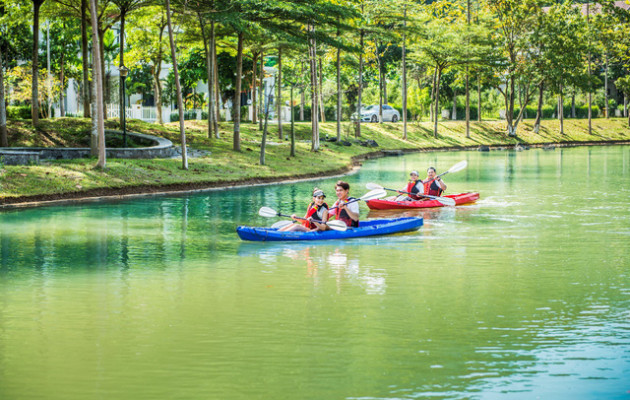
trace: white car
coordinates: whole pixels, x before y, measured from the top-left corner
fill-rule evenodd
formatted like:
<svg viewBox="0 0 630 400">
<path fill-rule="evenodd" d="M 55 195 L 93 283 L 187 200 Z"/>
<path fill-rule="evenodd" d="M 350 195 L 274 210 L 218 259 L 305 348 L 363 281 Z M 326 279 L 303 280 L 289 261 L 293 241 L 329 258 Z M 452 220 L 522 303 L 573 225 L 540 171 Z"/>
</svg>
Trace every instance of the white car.
<svg viewBox="0 0 630 400">
<path fill-rule="evenodd" d="M 368 122 L 374 122 L 374 123 L 379 121 L 379 105 L 371 105 L 366 107 L 362 108 L 361 113 L 361 121 Z M 382 106 L 383 110 L 383 121 L 387 121 L 396 122 L 400 120 L 400 113 L 395 109 L 388 105 L 385 104 Z M 356 113 L 352 115 L 356 119 Z"/>
</svg>

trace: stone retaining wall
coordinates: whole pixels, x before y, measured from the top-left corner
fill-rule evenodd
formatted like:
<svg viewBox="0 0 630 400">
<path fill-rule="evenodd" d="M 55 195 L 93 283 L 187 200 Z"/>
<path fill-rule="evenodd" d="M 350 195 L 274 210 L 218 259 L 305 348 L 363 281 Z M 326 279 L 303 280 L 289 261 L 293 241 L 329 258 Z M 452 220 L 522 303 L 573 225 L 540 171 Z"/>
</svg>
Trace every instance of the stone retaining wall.
<svg viewBox="0 0 630 400">
<path fill-rule="evenodd" d="M 25 147 L 21 148 L 13 147 L 8 148 L 0 148 L 0 154 L 1 162 L 6 165 L 21 165 L 38 164 L 40 160 L 53 160 L 66 159 L 87 158 L 91 156 L 90 148 L 45 148 Z M 127 132 L 127 135 L 142 143 L 147 143 L 148 147 L 136 148 L 106 148 L 106 156 L 109 158 L 124 158 L 139 159 L 162 158 L 169 158 L 176 155 L 176 150 L 170 140 L 154 136 L 132 132 Z M 122 131 L 112 130 L 105 130 L 106 134 L 122 135 Z"/>
</svg>

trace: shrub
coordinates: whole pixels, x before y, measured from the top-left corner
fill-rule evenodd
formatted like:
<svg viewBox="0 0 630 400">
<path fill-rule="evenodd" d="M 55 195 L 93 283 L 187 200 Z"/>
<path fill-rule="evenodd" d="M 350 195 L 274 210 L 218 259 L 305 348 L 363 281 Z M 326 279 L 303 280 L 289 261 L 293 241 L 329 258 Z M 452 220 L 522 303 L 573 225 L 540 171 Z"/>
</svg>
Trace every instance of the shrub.
<svg viewBox="0 0 630 400">
<path fill-rule="evenodd" d="M 7 118 L 12 119 L 31 119 L 31 107 L 29 106 L 9 106 L 6 108 Z"/>
</svg>

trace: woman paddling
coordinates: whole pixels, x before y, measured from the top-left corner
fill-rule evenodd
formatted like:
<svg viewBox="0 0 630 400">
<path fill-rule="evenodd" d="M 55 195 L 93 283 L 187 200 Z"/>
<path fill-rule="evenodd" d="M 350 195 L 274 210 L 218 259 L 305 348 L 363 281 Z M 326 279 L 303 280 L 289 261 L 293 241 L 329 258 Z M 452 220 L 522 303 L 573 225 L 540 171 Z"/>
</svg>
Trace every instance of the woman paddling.
<svg viewBox="0 0 630 400">
<path fill-rule="evenodd" d="M 348 227 L 359 227 L 359 215 L 360 211 L 357 199 L 349 196 L 350 185 L 346 182 L 342 181 L 338 181 L 335 186 L 335 189 L 338 199 L 330 210 L 331 217 L 334 216 L 339 220 L 344 221 Z"/>
<path fill-rule="evenodd" d="M 417 171 L 414 170 L 410 172 L 410 179 L 407 185 L 403 190 L 398 193 L 402 194 L 394 199 L 397 201 L 414 201 L 421 199 L 415 194 L 420 193 L 420 194 L 424 193 L 424 182 L 420 179 Z M 407 192 L 403 194 L 403 192 Z"/>
<path fill-rule="evenodd" d="M 328 213 L 329 207 L 324 201 L 326 196 L 322 190 L 315 188 L 313 191 L 313 200 L 309 205 L 306 213 L 301 223 L 292 224 L 282 228 L 278 231 L 295 231 L 306 232 L 320 230 L 326 230 L 330 228 L 324 223 L 328 221 Z M 298 219 L 295 213 L 291 216 L 297 223 Z"/>
</svg>

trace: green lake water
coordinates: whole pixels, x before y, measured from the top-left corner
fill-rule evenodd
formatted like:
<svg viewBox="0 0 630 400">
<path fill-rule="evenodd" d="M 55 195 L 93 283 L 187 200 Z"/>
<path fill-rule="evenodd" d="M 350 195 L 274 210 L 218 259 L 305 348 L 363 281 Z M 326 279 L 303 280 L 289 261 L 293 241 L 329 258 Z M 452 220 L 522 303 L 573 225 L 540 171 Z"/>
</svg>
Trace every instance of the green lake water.
<svg viewBox="0 0 630 400">
<path fill-rule="evenodd" d="M 421 153 L 366 162 L 358 173 L 346 177 L 355 196 L 367 193 L 366 182 L 403 188 L 410 169 L 424 170 L 434 164 L 440 173 L 461 160 L 468 160 L 468 169 L 444 177 L 450 192 L 478 191 L 482 198 L 474 205 L 409 212 L 371 212 L 361 204 L 362 219 L 414 214 L 425 218 L 425 225 L 417 232 L 384 237 L 313 243 L 244 243 L 234 233 L 238 225 L 269 225 L 278 220 L 259 217 L 256 210 L 265 205 L 288 213 L 305 211 L 313 185 L 325 189 L 330 205 L 334 200 L 334 179 L 175 196 L 0 212 L 0 399 L 572 399 L 630 399 L 630 145 L 552 150 Z"/>
</svg>

